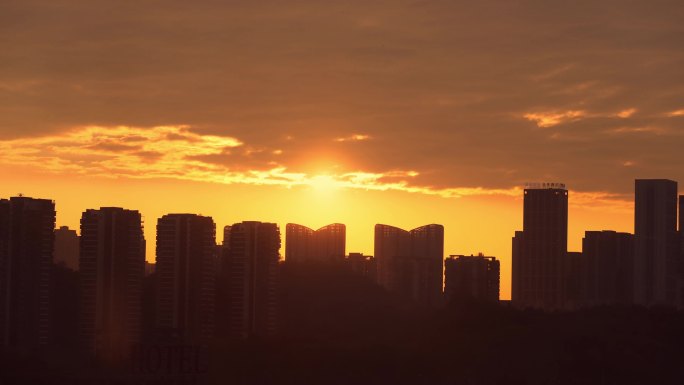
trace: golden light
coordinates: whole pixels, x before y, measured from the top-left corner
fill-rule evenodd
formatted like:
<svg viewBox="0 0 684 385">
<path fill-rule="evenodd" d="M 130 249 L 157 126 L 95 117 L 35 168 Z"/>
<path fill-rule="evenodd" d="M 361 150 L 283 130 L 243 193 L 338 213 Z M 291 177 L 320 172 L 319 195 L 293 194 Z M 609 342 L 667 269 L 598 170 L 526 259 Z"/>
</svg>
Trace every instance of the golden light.
<svg viewBox="0 0 684 385">
<path fill-rule="evenodd" d="M 340 186 L 339 182 L 333 177 L 329 175 L 317 175 L 309 179 L 309 183 L 314 190 L 319 193 L 324 194 L 330 194 Z"/>
</svg>

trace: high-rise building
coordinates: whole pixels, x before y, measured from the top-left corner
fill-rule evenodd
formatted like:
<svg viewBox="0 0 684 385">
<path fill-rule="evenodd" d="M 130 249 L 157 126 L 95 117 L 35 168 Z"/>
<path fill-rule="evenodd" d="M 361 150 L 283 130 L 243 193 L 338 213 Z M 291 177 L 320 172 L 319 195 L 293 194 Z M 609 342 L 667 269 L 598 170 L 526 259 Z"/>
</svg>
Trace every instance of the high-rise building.
<svg viewBox="0 0 684 385">
<path fill-rule="evenodd" d="M 277 333 L 278 323 L 278 279 L 280 240 L 280 234 L 278 226 L 273 223 L 265 223 L 253 221 L 248 221 L 235 224 L 231 226 L 229 246 L 225 269 L 225 282 L 228 286 L 227 295 L 227 309 L 228 333 L 231 338 L 242 339 L 252 337 L 271 337 Z"/>
<path fill-rule="evenodd" d="M 594 279 L 594 275 L 587 260 L 587 255 L 581 252 L 572 252 L 568 251 L 563 261 L 564 267 L 564 278 L 563 282 L 564 286 L 564 308 L 570 310 L 578 309 L 589 305 L 590 291 L 593 286 Z"/>
<path fill-rule="evenodd" d="M 680 269 L 678 291 L 677 306 L 680 308 L 684 308 L 684 195 L 679 195 L 679 224 L 678 228 L 679 248 L 679 253 Z"/>
<path fill-rule="evenodd" d="M 405 266 L 411 254 L 411 237 L 408 231 L 392 226 L 380 224 L 375 224 L 374 247 L 374 255 L 376 259 L 377 273 L 378 284 L 391 292 L 399 293 L 408 296 L 407 288 L 411 285 L 406 276 L 407 269 Z"/>
<path fill-rule="evenodd" d="M 669 180 L 657 179 L 635 180 L 635 224 L 634 241 L 635 245 L 634 264 L 634 299 L 637 304 L 646 306 L 657 305 L 676 306 L 681 256 L 677 232 L 677 182 Z"/>
<path fill-rule="evenodd" d="M 521 298 L 521 270 L 520 263 L 523 258 L 522 255 L 523 233 L 522 231 L 515 231 L 514 237 L 512 239 L 512 270 L 511 293 L 511 298 Z"/>
<path fill-rule="evenodd" d="M 72 270 L 78 270 L 79 258 L 79 237 L 76 231 L 68 228 L 67 226 L 61 226 L 60 228 L 55 230 L 54 253 L 54 262 L 58 264 L 63 264 L 68 268 Z"/>
<path fill-rule="evenodd" d="M 680 233 L 684 233 L 684 195 L 680 195 L 679 198 L 679 214 L 678 219 L 679 217 L 678 229 Z"/>
<path fill-rule="evenodd" d="M 633 252 L 634 248 L 633 235 L 628 233 L 620 233 L 613 231 L 587 231 L 583 240 L 583 253 L 586 265 L 586 305 L 594 306 L 601 305 L 630 304 L 633 300 Z"/>
<path fill-rule="evenodd" d="M 498 301 L 500 288 L 500 262 L 494 257 L 488 257 L 481 254 L 476 256 L 452 255 L 445 260 L 445 287 L 444 292 L 446 301 L 460 300 Z"/>
<path fill-rule="evenodd" d="M 44 199 L 36 199 L 21 196 L 0 200 L 0 347 L 11 350 L 27 351 L 35 349 L 48 343 L 50 332 L 50 280 L 53 258 L 55 215 L 55 205 L 53 201 Z"/>
<path fill-rule="evenodd" d="M 98 209 L 88 209 L 82 214 L 81 225 L 80 262 L 79 267 L 81 279 L 81 303 L 79 328 L 86 350 L 108 360 L 115 360 L 126 356 L 132 346 L 140 341 L 142 321 L 142 291 L 145 263 L 145 243 L 141 213 L 137 211 L 111 207 L 105 207 Z"/>
<path fill-rule="evenodd" d="M 375 240 L 374 253 L 376 258 L 378 283 L 389 291 L 412 299 L 418 303 L 434 306 L 442 303 L 443 270 L 444 230 L 442 225 L 431 224 L 408 231 L 388 225 L 376 224 L 375 229 Z"/>
<path fill-rule="evenodd" d="M 550 309 L 561 308 L 564 304 L 564 261 L 567 251 L 568 203 L 568 192 L 564 185 L 559 183 L 528 184 L 524 190 L 523 233 L 517 233 L 513 241 L 513 291 L 512 302 L 518 306 Z"/>
<path fill-rule="evenodd" d="M 215 278 L 215 255 L 216 251 L 215 234 L 216 228 L 212 218 L 191 214 L 170 214 L 158 219 L 157 226 L 156 261 L 157 288 L 156 309 L 156 329 L 171 340 L 188 344 L 207 344 L 214 335 Z"/>
<path fill-rule="evenodd" d="M 286 260 L 295 262 L 308 261 L 324 261 L 341 260 L 345 257 L 346 245 L 346 225 L 337 223 L 322 227 L 315 231 L 307 227 L 300 225 L 290 223 L 286 225 Z"/>
</svg>

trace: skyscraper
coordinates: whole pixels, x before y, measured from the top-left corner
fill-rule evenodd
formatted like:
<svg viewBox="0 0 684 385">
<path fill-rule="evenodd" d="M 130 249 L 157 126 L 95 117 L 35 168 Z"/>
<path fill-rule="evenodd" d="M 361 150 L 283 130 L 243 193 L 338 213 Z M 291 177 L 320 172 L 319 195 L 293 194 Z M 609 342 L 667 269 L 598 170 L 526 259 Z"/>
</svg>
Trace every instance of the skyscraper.
<svg viewBox="0 0 684 385">
<path fill-rule="evenodd" d="M 583 240 L 583 254 L 587 264 L 587 279 L 588 284 L 587 291 L 586 305 L 601 305 L 630 304 L 633 300 L 633 252 L 634 248 L 633 235 L 628 233 L 620 233 L 613 231 L 587 231 Z"/>
<path fill-rule="evenodd" d="M 315 231 L 307 227 L 300 225 L 290 223 L 286 225 L 286 260 L 296 262 L 307 261 L 322 261 L 341 260 L 344 258 L 346 250 L 346 226 L 343 224 L 335 223 L 322 227 Z"/>
<path fill-rule="evenodd" d="M 380 224 L 376 224 L 374 238 L 374 255 L 376 259 L 377 273 L 378 284 L 391 292 L 400 293 L 409 296 L 405 289 L 410 285 L 406 276 L 404 264 L 406 265 L 411 253 L 411 237 L 408 231 L 392 226 Z"/>
<path fill-rule="evenodd" d="M 437 305 L 441 303 L 442 296 L 443 272 L 444 227 L 440 225 L 431 224 L 408 231 L 388 225 L 376 224 L 375 229 L 375 255 L 377 266 L 378 283 L 389 291 L 393 292 L 425 305 Z"/>
<path fill-rule="evenodd" d="M 678 291 L 677 306 L 680 308 L 684 308 L 684 195 L 679 195 L 679 224 L 678 228 L 679 248 L 679 257 L 680 269 Z"/>
<path fill-rule="evenodd" d="M 158 219 L 157 228 L 156 261 L 157 286 L 156 311 L 156 328 L 166 337 L 176 341 L 191 344 L 207 344 L 212 337 L 214 330 L 215 286 L 215 256 L 216 252 L 215 233 L 215 225 L 212 218 L 190 214 L 170 214 Z"/>
<path fill-rule="evenodd" d="M 54 255 L 54 262 L 63 264 L 71 270 L 78 270 L 79 258 L 79 237 L 76 231 L 68 228 L 67 226 L 61 226 L 60 228 L 55 230 Z"/>
<path fill-rule="evenodd" d="M 36 199 L 21 196 L 0 200 L 0 346 L 13 350 L 28 351 L 47 344 L 50 332 L 50 294 L 50 278 L 53 258 L 55 215 L 55 205 L 53 201 L 44 199 Z"/>
<path fill-rule="evenodd" d="M 559 308 L 564 305 L 564 260 L 567 250 L 568 202 L 568 192 L 563 184 L 557 183 L 542 183 L 540 184 L 529 184 L 524 191 L 523 229 L 522 233 L 517 233 L 513 240 L 513 291 L 512 302 L 519 306 L 549 309 Z"/>
<path fill-rule="evenodd" d="M 657 179 L 635 180 L 635 227 L 634 240 L 635 244 L 634 267 L 634 297 L 637 304 L 649 306 L 654 305 L 663 305 L 672 306 L 676 305 L 681 253 L 677 233 L 677 182 L 669 180 Z"/>
<path fill-rule="evenodd" d="M 280 233 L 277 225 L 273 223 L 265 223 L 253 221 L 248 221 L 231 225 L 230 242 L 226 264 L 226 279 L 228 286 L 228 304 L 221 304 L 228 307 L 228 332 L 231 338 L 242 339 L 252 337 L 270 337 L 276 334 L 278 326 L 278 279 L 280 239 Z"/>
<path fill-rule="evenodd" d="M 446 301 L 459 300 L 470 300 L 491 301 L 495 302 L 499 300 L 500 282 L 500 262 L 494 257 L 488 257 L 480 254 L 476 256 L 452 255 L 445 260 L 445 287 L 444 292 Z"/>
<path fill-rule="evenodd" d="M 142 318 L 141 306 L 145 259 L 145 244 L 141 214 L 137 211 L 111 207 L 87 210 L 82 214 L 81 225 L 80 262 L 79 266 L 81 278 L 81 298 L 80 333 L 87 350 L 97 354 L 108 360 L 124 357 L 128 353 L 131 346 L 140 341 Z"/>
</svg>

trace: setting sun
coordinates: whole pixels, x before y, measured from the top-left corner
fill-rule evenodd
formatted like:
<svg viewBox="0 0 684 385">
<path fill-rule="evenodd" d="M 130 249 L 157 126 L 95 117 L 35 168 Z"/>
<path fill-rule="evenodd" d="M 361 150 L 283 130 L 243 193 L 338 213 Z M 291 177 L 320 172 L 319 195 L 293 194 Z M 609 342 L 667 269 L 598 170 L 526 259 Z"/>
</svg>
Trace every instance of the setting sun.
<svg viewBox="0 0 684 385">
<path fill-rule="evenodd" d="M 332 193 L 340 187 L 340 182 L 333 177 L 332 176 L 323 174 L 324 175 L 317 175 L 313 177 L 309 180 L 310 185 L 317 193 L 322 194 L 328 195 Z"/>
</svg>

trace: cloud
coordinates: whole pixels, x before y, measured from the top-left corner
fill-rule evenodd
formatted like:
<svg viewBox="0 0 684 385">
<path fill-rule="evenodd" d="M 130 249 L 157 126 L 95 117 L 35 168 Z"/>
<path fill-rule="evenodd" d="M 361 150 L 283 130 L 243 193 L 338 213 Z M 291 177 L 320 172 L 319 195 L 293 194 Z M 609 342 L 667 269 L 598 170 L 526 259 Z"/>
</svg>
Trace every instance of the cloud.
<svg viewBox="0 0 684 385">
<path fill-rule="evenodd" d="M 0 31 L 4 37 L 0 56 L 0 140 L 17 148 L 1 155 L 3 161 L 28 161 L 36 167 L 115 175 L 150 175 L 263 183 L 298 183 L 321 168 L 345 183 L 358 183 L 350 173 L 370 174 L 362 182 L 370 188 L 424 189 L 446 195 L 473 194 L 471 190 L 451 190 L 475 185 L 483 191 L 508 191 L 528 180 L 565 180 L 577 193 L 599 191 L 620 195 L 631 193 L 634 178 L 656 176 L 684 180 L 680 153 L 684 143 L 680 118 L 684 96 L 684 53 L 681 46 L 684 5 L 681 1 L 627 2 L 614 0 L 541 3 L 537 1 L 424 2 L 379 0 L 324 3 L 307 0 L 292 2 L 232 2 L 168 0 L 163 8 L 148 2 L 122 2 L 105 7 L 102 2 L 27 0 L 5 4 L 0 15 Z M 63 132 L 73 129 L 86 136 L 85 127 L 135 129 L 116 139 L 71 137 Z M 238 141 L 215 147 L 211 137 Z M 53 138 L 46 148 L 30 140 Z M 392 176 L 393 169 L 417 174 Z M 176 127 L 167 133 L 158 127 Z"/>
<path fill-rule="evenodd" d="M 525 118 L 536 123 L 538 127 L 543 128 L 551 127 L 565 122 L 578 120 L 586 116 L 586 112 L 579 110 L 568 110 L 570 111 L 556 112 L 528 113 L 524 115 Z"/>
<path fill-rule="evenodd" d="M 369 135 L 361 134 L 354 134 L 349 136 L 336 138 L 335 141 L 339 142 L 358 141 L 362 141 L 369 140 L 371 137 Z"/>
<path fill-rule="evenodd" d="M 616 115 L 617 117 L 625 119 L 626 118 L 628 118 L 635 114 L 637 111 L 637 109 L 635 108 L 631 108 L 620 111 Z"/>
<path fill-rule="evenodd" d="M 122 126 L 114 127 L 88 126 L 73 129 L 57 135 L 7 140 L 0 141 L 0 164 L 29 166 L 60 174 L 83 174 L 104 177 L 147 178 L 167 178 L 228 184 L 277 185 L 289 187 L 315 185 L 320 175 L 292 171 L 275 161 L 263 161 L 255 164 L 262 167 L 255 168 L 251 158 L 256 155 L 272 156 L 279 155 L 278 150 L 270 151 L 248 147 L 237 138 L 196 134 L 186 126 L 165 126 L 142 128 Z M 440 196 L 448 198 L 476 195 L 519 195 L 519 188 L 509 190 L 476 188 L 434 188 L 412 184 L 410 180 L 420 174 L 415 171 L 392 170 L 384 173 L 348 171 L 326 177 L 336 187 L 377 191 L 399 191 Z"/>
</svg>

